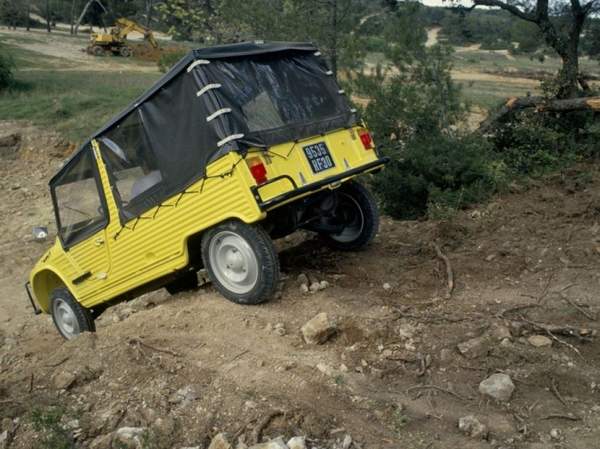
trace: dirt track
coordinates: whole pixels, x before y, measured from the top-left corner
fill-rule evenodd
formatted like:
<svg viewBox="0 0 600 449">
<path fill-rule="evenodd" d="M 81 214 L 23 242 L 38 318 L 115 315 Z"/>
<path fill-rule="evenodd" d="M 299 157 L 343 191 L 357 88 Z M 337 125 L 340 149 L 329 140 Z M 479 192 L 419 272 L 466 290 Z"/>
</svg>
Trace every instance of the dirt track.
<svg viewBox="0 0 600 449">
<path fill-rule="evenodd" d="M 250 439 L 257 422 L 277 409 L 285 412 L 266 425 L 264 436 L 307 434 L 312 446 L 330 448 L 348 432 L 358 448 L 594 448 L 600 436 L 597 324 L 600 251 L 600 174 L 594 166 L 577 168 L 526 190 L 513 185 L 514 192 L 446 222 L 398 222 L 384 218 L 375 244 L 365 253 L 347 254 L 330 251 L 312 236 L 299 234 L 278 243 L 284 279 L 280 298 L 260 307 L 241 307 L 228 302 L 209 287 L 170 297 L 163 289 L 112 309 L 98 320 L 98 332 L 67 343 L 60 340 L 48 316 L 33 317 L 21 287 L 33 262 L 48 245 L 32 242 L 30 227 L 53 220 L 45 184 L 69 149 L 61 139 L 20 123 L 2 123 L 0 136 L 14 131 L 24 135 L 18 156 L 0 158 L 1 216 L 0 275 L 0 417 L 21 418 L 10 448 L 32 448 L 41 436 L 33 430 L 29 417 L 32 408 L 60 404 L 76 421 L 79 446 L 101 448 L 102 438 L 121 426 L 138 426 L 150 429 L 157 447 L 205 446 L 218 430 Z M 318 312 L 326 312 L 337 322 L 338 334 L 322 346 L 307 345 L 301 338 L 300 327 Z M 508 373 L 517 387 L 509 402 L 499 404 L 479 394 L 477 385 L 491 373 Z M 457 429 L 458 418 L 473 414 L 490 429 L 487 439 L 467 437 Z M 445 300 L 446 271 L 430 245 L 436 240 L 451 262 L 458 283 L 452 298 Z M 295 279 L 301 274 L 329 282 L 331 287 L 313 294 L 302 294 Z M 190 385 L 198 393 L 189 405 L 172 400 L 176 391 Z M 535 333 L 549 337 L 553 346 L 536 348 L 527 339 Z M 456 346 L 468 340 L 472 347 L 462 355 Z M 562 327 L 544 332 L 539 323 Z M 579 336 L 563 334 L 568 324 Z"/>
</svg>

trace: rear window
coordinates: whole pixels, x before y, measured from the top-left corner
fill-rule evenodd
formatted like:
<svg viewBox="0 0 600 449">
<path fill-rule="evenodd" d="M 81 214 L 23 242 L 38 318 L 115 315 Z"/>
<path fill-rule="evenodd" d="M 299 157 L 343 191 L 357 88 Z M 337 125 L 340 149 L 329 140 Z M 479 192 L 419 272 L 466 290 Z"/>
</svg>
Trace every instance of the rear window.
<svg viewBox="0 0 600 449">
<path fill-rule="evenodd" d="M 226 98 L 228 103 L 233 105 L 241 123 L 245 123 L 247 131 L 251 134 L 326 120 L 348 113 L 349 105 L 328 68 L 321 60 L 312 54 L 299 53 L 285 56 L 264 55 L 259 57 L 219 60 L 215 60 L 202 68 L 213 75 L 211 79 L 219 80 L 221 87 L 217 94 Z"/>
</svg>

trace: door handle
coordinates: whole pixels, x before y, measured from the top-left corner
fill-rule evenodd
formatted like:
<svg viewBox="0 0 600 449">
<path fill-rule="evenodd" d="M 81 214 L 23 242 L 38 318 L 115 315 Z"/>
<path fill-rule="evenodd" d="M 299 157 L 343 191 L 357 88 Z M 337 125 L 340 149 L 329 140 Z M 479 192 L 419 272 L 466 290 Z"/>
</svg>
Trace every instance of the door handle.
<svg viewBox="0 0 600 449">
<path fill-rule="evenodd" d="M 97 238 L 99 239 L 96 239 L 94 243 L 95 243 L 96 246 L 100 246 L 104 244 L 105 242 L 106 241 L 102 238 Z"/>
</svg>

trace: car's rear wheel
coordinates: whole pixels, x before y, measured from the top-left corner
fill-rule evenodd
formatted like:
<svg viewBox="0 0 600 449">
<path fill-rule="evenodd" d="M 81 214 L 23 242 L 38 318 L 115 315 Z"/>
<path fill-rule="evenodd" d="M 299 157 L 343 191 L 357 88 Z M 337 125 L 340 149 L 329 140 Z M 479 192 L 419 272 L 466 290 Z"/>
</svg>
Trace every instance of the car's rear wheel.
<svg viewBox="0 0 600 449">
<path fill-rule="evenodd" d="M 66 288 L 56 288 L 51 295 L 51 312 L 54 324 L 61 335 L 68 340 L 75 338 L 83 332 L 95 332 L 95 325 L 89 310 L 81 306 Z"/>
<path fill-rule="evenodd" d="M 258 304 L 266 301 L 272 297 L 277 288 L 279 280 L 279 264 L 277 255 L 271 239 L 265 231 L 258 225 L 250 225 L 237 221 L 229 221 L 209 230 L 204 236 L 202 242 L 202 253 L 203 261 L 212 282 L 218 291 L 229 300 L 241 304 Z"/>
<path fill-rule="evenodd" d="M 94 46 L 93 48 L 92 46 L 91 52 L 94 56 L 98 56 L 98 57 L 106 55 L 105 54 L 105 50 L 103 47 L 99 46 Z"/>
<path fill-rule="evenodd" d="M 379 225 L 379 213 L 377 204 L 374 198 L 367 188 L 358 183 L 350 181 L 342 185 L 337 192 L 337 204 L 334 213 L 337 220 L 343 223 L 344 228 L 339 232 L 326 234 L 324 235 L 329 245 L 337 249 L 351 251 L 361 250 L 371 243 L 378 231 Z"/>
</svg>

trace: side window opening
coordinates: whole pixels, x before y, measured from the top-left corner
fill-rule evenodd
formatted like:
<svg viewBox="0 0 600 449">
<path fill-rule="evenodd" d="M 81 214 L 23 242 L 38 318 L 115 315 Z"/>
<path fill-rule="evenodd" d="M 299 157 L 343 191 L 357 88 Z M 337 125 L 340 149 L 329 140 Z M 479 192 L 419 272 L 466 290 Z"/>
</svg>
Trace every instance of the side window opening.
<svg viewBox="0 0 600 449">
<path fill-rule="evenodd" d="M 139 203 L 152 194 L 156 187 L 162 183 L 163 175 L 159 169 L 157 160 L 145 136 L 143 125 L 137 111 L 130 115 L 121 123 L 98 139 L 100 148 L 125 213 L 136 210 L 132 203 Z"/>
<path fill-rule="evenodd" d="M 95 174 L 95 163 L 92 149 L 89 145 L 77 158 L 60 176 L 55 182 L 52 188 L 55 201 L 59 232 L 63 241 L 68 244 L 95 231 L 105 222 L 106 216 Z"/>
<path fill-rule="evenodd" d="M 114 180 L 116 188 L 122 203 L 126 206 L 133 200 L 162 181 L 162 176 L 153 160 L 143 157 L 143 153 L 132 150 L 132 146 L 124 149 L 108 137 L 104 137 L 99 140 L 103 155 L 107 160 L 109 168 Z"/>
</svg>

